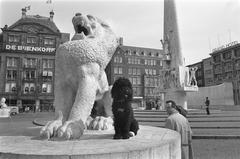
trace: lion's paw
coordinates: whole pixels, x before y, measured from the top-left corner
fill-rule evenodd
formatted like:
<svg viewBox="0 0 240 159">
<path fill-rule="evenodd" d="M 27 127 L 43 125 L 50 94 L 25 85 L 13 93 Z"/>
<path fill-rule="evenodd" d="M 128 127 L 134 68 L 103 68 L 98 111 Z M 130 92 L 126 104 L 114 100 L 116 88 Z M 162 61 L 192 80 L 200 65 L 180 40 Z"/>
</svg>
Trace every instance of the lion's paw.
<svg viewBox="0 0 240 159">
<path fill-rule="evenodd" d="M 83 135 L 84 129 L 84 125 L 82 121 L 83 120 L 80 120 L 76 121 L 66 121 L 57 131 L 57 136 L 58 138 L 62 138 L 67 140 L 74 139 L 78 139 Z"/>
<path fill-rule="evenodd" d="M 87 129 L 94 130 L 112 130 L 113 128 L 113 119 L 110 117 L 97 116 L 97 117 L 91 120 L 90 122 L 86 123 Z"/>
<path fill-rule="evenodd" d="M 43 127 L 42 128 L 40 132 L 40 136 L 43 138 L 49 139 L 52 138 L 52 137 L 57 135 L 57 132 L 58 128 L 62 126 L 62 120 L 57 119 L 57 120 L 50 121 Z"/>
</svg>

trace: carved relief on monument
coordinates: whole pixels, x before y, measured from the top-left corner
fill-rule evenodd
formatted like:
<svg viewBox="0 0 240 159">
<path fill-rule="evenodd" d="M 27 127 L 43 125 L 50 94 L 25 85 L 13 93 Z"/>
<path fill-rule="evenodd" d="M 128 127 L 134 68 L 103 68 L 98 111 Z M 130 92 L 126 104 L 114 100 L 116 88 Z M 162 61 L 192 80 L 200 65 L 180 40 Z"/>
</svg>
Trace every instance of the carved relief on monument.
<svg viewBox="0 0 240 159">
<path fill-rule="evenodd" d="M 164 52 L 165 60 L 170 60 L 171 58 L 170 47 L 169 38 L 169 37 L 168 34 L 164 40 L 161 39 L 161 41 L 160 39 L 162 46 Z"/>
</svg>

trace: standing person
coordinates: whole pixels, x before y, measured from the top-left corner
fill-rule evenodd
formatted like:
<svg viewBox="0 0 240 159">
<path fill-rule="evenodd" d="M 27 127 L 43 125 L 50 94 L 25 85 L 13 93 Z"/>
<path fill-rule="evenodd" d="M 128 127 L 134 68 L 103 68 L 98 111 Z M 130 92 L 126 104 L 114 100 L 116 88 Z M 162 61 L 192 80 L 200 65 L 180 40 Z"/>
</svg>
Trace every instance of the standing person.
<svg viewBox="0 0 240 159">
<path fill-rule="evenodd" d="M 171 100 L 170 100 L 166 102 L 166 109 L 168 116 L 168 117 L 166 120 L 165 127 L 169 129 L 174 130 L 180 133 L 181 137 L 181 145 L 182 159 L 193 159 L 193 154 L 191 142 L 192 140 L 192 132 L 190 126 L 190 125 L 187 119 L 177 111 L 177 107 L 175 102 Z"/>
<path fill-rule="evenodd" d="M 208 97 L 206 97 L 206 101 L 205 102 L 207 115 L 210 115 L 209 107 L 210 103 L 210 99 L 209 101 Z"/>
</svg>

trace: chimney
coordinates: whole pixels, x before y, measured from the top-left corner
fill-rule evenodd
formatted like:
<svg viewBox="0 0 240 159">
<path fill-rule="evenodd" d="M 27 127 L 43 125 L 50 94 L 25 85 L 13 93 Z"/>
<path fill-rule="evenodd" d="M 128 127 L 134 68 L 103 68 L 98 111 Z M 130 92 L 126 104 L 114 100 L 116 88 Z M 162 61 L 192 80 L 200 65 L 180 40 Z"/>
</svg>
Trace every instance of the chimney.
<svg viewBox="0 0 240 159">
<path fill-rule="evenodd" d="M 119 40 L 119 45 L 121 45 L 122 47 L 123 43 L 123 37 L 120 37 Z"/>
<path fill-rule="evenodd" d="M 22 18 L 26 18 L 26 12 L 27 12 L 26 8 L 22 8 Z"/>
<path fill-rule="evenodd" d="M 50 13 L 50 21 L 53 21 L 53 17 L 54 15 L 53 9 Z"/>
</svg>

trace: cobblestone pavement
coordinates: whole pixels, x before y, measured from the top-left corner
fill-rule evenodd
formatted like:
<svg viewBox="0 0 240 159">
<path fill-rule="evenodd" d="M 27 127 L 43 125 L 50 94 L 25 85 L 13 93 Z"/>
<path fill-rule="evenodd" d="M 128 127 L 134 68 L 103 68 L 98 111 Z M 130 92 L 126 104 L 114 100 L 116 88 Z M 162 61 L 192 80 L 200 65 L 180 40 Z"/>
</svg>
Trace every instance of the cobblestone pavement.
<svg viewBox="0 0 240 159">
<path fill-rule="evenodd" d="M 197 140 L 193 140 L 194 159 L 240 159 L 240 139 L 223 139 L 225 140 L 219 139 L 195 139 Z"/>
</svg>

